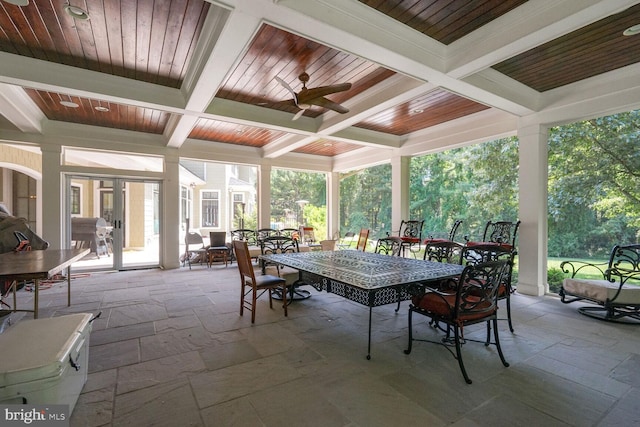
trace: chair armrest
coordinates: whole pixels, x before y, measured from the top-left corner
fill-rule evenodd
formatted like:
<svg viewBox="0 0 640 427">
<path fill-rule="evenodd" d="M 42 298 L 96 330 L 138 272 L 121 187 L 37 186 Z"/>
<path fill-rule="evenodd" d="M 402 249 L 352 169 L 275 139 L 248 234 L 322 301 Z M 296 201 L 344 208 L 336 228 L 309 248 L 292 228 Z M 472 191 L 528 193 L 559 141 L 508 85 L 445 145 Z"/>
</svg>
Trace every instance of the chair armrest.
<svg viewBox="0 0 640 427">
<path fill-rule="evenodd" d="M 596 273 L 600 274 L 602 279 L 606 279 L 606 270 L 609 265 L 609 262 L 597 263 L 592 263 L 583 261 L 573 260 L 567 260 L 560 263 L 560 268 L 565 274 L 569 274 L 569 278 L 575 278 L 578 273 L 584 274 L 589 273 L 593 274 Z"/>
</svg>

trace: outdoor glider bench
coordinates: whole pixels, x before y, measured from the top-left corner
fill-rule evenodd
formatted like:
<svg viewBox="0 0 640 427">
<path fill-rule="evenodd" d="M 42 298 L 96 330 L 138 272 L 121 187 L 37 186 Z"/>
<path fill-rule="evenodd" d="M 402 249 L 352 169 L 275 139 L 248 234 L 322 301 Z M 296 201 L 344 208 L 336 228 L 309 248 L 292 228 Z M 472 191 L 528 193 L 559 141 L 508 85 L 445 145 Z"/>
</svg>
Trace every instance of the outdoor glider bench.
<svg viewBox="0 0 640 427">
<path fill-rule="evenodd" d="M 579 261 L 565 261 L 560 264 L 560 268 L 571 277 L 564 279 L 559 294 L 563 303 L 569 303 L 583 300 L 597 304 L 581 307 L 577 310 L 582 314 L 602 320 L 623 323 L 640 324 L 640 245 L 617 245 L 613 247 L 608 263 L 591 263 Z M 589 271 L 602 274 L 602 279 L 586 279 L 576 278 L 576 274 Z"/>
</svg>

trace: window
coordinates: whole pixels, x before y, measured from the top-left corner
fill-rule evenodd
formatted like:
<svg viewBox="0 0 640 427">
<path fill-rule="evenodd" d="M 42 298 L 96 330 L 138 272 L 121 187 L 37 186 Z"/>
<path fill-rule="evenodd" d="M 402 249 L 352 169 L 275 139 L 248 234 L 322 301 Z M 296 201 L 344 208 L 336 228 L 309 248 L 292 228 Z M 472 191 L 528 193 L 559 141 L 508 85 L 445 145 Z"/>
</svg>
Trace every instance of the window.
<svg viewBox="0 0 640 427">
<path fill-rule="evenodd" d="M 212 227 L 219 228 L 219 199 L 220 193 L 217 191 L 206 190 L 201 192 L 201 227 Z"/>
<path fill-rule="evenodd" d="M 181 225 L 182 223 L 184 228 L 187 220 L 191 218 L 191 208 L 192 204 L 191 191 L 187 186 L 181 186 L 180 193 L 180 207 Z"/>
<path fill-rule="evenodd" d="M 71 186 L 70 202 L 71 206 L 70 207 L 71 215 L 81 215 L 81 187 L 73 184 Z"/>
</svg>

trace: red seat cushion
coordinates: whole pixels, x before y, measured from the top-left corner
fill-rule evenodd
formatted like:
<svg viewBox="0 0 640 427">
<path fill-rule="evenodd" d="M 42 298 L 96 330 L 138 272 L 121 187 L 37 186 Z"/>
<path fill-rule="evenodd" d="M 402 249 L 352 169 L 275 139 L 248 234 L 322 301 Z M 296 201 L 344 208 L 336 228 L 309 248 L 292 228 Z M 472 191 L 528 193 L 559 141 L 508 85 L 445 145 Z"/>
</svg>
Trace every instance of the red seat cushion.
<svg viewBox="0 0 640 427">
<path fill-rule="evenodd" d="M 432 292 L 429 292 L 423 295 L 412 296 L 412 302 L 414 306 L 443 318 L 451 318 L 456 298 L 456 294 L 447 294 L 443 296 Z M 458 320 L 463 321 L 470 321 L 480 319 L 495 312 L 495 307 L 493 311 L 488 313 L 482 310 L 491 304 L 487 301 L 481 304 L 473 310 L 468 312 L 460 311 Z M 477 297 L 469 296 L 466 300 L 472 303 L 481 300 Z"/>
<path fill-rule="evenodd" d="M 415 237 L 401 237 L 402 241 L 406 243 L 419 243 L 420 241 L 420 239 Z"/>
<path fill-rule="evenodd" d="M 423 241 L 423 244 L 427 244 L 440 243 L 447 242 L 450 240 L 443 238 L 428 238 Z"/>
<path fill-rule="evenodd" d="M 471 241 L 470 241 L 465 244 L 470 247 L 481 245 L 492 246 L 499 246 L 505 249 L 510 250 L 514 247 L 510 244 L 494 242 Z"/>
</svg>

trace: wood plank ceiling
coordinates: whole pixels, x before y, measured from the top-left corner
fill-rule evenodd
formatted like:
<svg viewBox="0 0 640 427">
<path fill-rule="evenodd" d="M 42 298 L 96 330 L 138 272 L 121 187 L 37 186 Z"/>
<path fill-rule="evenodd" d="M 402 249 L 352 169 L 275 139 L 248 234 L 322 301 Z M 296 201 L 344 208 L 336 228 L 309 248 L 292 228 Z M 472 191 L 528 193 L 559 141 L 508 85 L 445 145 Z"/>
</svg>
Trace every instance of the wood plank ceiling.
<svg viewBox="0 0 640 427">
<path fill-rule="evenodd" d="M 46 0 L 32 0 L 23 8 L 0 1 L 0 52 L 97 72 L 96 76 L 109 75 L 170 88 L 182 89 L 190 71 L 199 66 L 193 63 L 203 31 L 212 37 L 206 25 L 208 15 L 225 13 L 221 7 L 202 0 L 87 0 L 80 2 L 91 18 L 87 20 L 74 19 L 64 12 L 63 3 Z M 327 95 L 330 100 L 340 104 L 352 102 L 398 76 L 397 71 L 362 58 L 336 46 L 330 46 L 263 22 L 210 97 L 213 105 L 241 105 L 252 111 L 268 111 L 287 119 L 299 111 L 288 90 L 274 78 L 279 77 L 296 91 L 301 90 L 300 73 L 307 72 L 310 77 L 308 88 L 345 83 L 353 84 L 349 90 Z M 159 135 L 166 133 L 168 122 L 183 115 L 197 114 L 187 135 L 189 139 L 264 148 L 293 134 L 285 126 L 254 120 L 225 119 L 217 110 L 192 111 L 131 104 L 24 85 L 25 92 L 48 120 L 128 130 Z M 623 37 L 622 30 L 640 22 L 639 4 L 492 65 L 494 70 L 541 93 L 635 63 L 640 60 L 639 38 Z M 403 25 L 447 46 L 527 4 L 527 0 L 359 0 L 355 5 L 377 11 L 384 18 Z M 391 136 L 406 136 L 434 126 L 486 110 L 489 106 L 440 87 L 435 88 L 356 120 L 350 126 Z M 320 137 L 296 148 L 293 152 L 332 157 L 358 149 L 362 145 Z M 329 109 L 313 106 L 304 112 L 303 122 L 313 119 L 322 120 Z M 79 107 L 73 108 L 62 106 L 59 101 L 70 101 Z"/>
</svg>

